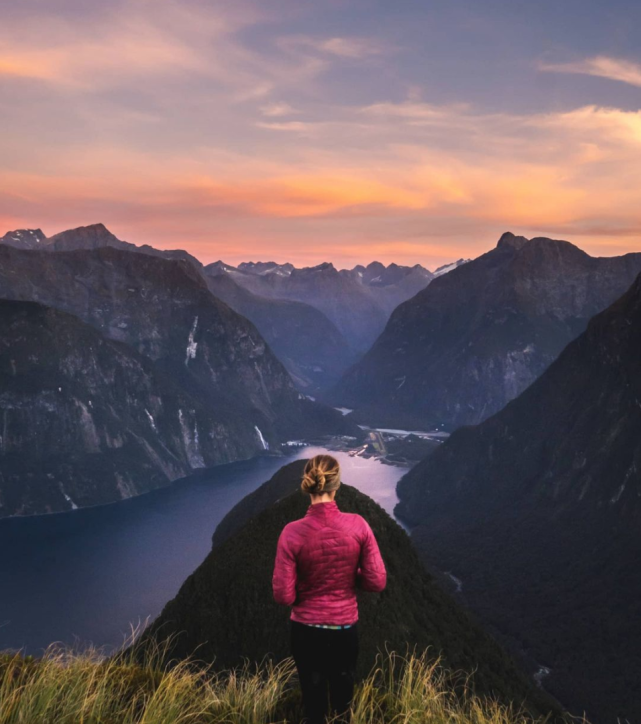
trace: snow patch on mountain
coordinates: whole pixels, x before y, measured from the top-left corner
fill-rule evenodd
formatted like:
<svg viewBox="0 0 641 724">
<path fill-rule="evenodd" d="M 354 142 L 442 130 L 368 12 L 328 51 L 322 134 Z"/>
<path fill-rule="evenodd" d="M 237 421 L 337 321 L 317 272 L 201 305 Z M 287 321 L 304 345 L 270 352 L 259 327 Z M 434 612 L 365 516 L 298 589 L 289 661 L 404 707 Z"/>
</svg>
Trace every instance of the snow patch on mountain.
<svg viewBox="0 0 641 724">
<path fill-rule="evenodd" d="M 198 315 L 196 315 L 193 325 L 189 334 L 187 347 L 186 352 L 185 365 L 188 365 L 189 358 L 195 359 L 197 350 L 197 342 L 194 341 L 194 338 L 198 322 Z"/>
</svg>

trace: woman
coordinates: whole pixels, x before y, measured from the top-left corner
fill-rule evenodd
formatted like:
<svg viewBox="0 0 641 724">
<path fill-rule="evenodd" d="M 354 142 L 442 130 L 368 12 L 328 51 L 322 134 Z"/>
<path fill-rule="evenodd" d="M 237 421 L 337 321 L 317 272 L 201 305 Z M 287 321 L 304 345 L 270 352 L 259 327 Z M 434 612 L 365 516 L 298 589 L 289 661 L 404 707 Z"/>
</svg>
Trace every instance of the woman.
<svg viewBox="0 0 641 724">
<path fill-rule="evenodd" d="M 273 576 L 273 591 L 276 602 L 293 607 L 290 618 L 291 650 L 298 671 L 306 719 L 312 724 L 322 724 L 327 713 L 328 687 L 331 709 L 340 716 L 347 713 L 352 699 L 358 647 L 356 587 L 375 592 L 383 590 L 386 584 L 386 570 L 374 535 L 369 525 L 360 515 L 341 512 L 334 499 L 340 484 L 340 470 L 338 461 L 330 455 L 318 455 L 307 461 L 301 485 L 302 490 L 310 495 L 311 503 L 304 517 L 286 525 L 279 538 Z"/>
</svg>

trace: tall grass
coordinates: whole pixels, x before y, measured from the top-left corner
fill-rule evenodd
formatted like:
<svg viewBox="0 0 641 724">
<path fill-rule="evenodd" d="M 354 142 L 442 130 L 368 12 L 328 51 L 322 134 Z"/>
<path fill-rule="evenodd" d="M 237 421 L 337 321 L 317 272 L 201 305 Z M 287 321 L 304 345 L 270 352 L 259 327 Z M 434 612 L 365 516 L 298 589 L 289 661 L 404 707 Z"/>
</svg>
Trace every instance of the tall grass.
<svg viewBox="0 0 641 724">
<path fill-rule="evenodd" d="M 0 654 L 0 724 L 242 724 L 293 723 L 299 721 L 300 707 L 294 666 L 291 659 L 276 665 L 266 661 L 257 666 L 247 666 L 240 670 L 218 673 L 211 669 L 194 666 L 192 662 L 179 662 L 169 668 L 162 668 L 162 651 L 152 652 L 141 665 L 131 656 L 107 658 L 94 648 L 77 653 L 54 645 L 38 660 L 16 654 Z M 425 655 L 402 657 L 392 653 L 379 657 L 378 664 L 356 690 L 352 708 L 352 724 L 523 724 L 533 721 L 522 712 L 474 696 L 471 692 L 454 694 L 453 676 Z"/>
</svg>

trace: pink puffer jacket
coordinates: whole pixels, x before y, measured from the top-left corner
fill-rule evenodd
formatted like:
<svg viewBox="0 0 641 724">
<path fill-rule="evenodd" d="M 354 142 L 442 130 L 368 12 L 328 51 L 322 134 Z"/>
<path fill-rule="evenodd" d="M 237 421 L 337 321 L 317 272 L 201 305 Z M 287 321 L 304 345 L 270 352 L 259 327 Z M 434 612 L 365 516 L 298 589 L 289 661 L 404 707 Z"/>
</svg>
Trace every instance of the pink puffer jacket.
<svg viewBox="0 0 641 724">
<path fill-rule="evenodd" d="M 381 592 L 386 586 L 386 570 L 374 535 L 368 523 L 360 515 L 341 512 L 335 501 L 310 504 L 304 517 L 286 525 L 279 538 L 272 582 L 274 597 L 277 603 L 292 606 L 291 619 L 306 624 L 354 624 L 358 619 L 356 585 L 364 591 Z"/>
</svg>

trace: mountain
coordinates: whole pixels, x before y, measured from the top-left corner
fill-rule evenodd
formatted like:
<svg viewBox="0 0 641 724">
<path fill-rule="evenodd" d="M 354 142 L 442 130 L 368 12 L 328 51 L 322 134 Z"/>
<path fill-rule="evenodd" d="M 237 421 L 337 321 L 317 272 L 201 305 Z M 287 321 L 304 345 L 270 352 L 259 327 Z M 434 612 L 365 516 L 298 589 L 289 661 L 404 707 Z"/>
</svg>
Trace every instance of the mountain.
<svg viewBox="0 0 641 724">
<path fill-rule="evenodd" d="M 120 240 L 113 234 L 101 223 L 97 223 L 91 225 L 75 228 L 58 233 L 47 239 L 47 246 L 49 250 L 62 251 L 68 251 L 80 249 L 94 249 L 106 246 L 110 246 L 134 250 L 137 248 L 134 244 Z"/>
<path fill-rule="evenodd" d="M 198 268 L 202 267 L 200 261 L 184 250 L 161 250 L 145 244 L 140 246 L 119 239 L 101 223 L 76 228 L 57 233 L 48 239 L 40 229 L 8 232 L 0 239 L 0 243 L 24 249 L 40 248 L 50 251 L 66 251 L 84 249 L 95 249 L 106 246 L 127 250 L 139 252 L 171 259 L 183 259 L 188 261 Z"/>
<path fill-rule="evenodd" d="M 2 434 L 0 440 L 0 517 L 51 512 L 110 502 L 142 493 L 184 476 L 198 468 L 251 456 L 257 449 L 256 433 L 249 425 L 236 423 L 220 410 L 202 403 L 197 396 L 190 396 L 144 357 L 125 344 L 108 339 L 73 315 L 33 302 L 1 299 L 0 304 L 0 408 L 2 412 Z"/>
<path fill-rule="evenodd" d="M 46 244 L 47 238 L 39 227 L 38 229 L 22 229 L 8 232 L 2 237 L 0 237 L 0 245 L 2 244 L 23 249 L 29 249 L 38 248 Z"/>
<path fill-rule="evenodd" d="M 347 341 L 350 354 L 359 355 L 364 353 L 382 330 L 392 310 L 402 301 L 410 297 L 430 282 L 431 273 L 418 265 L 410 268 L 391 265 L 387 269 L 376 261 L 366 267 L 357 267 L 353 270 L 337 270 L 333 264 L 326 262 L 313 267 L 295 268 L 290 264 L 278 265 L 273 262 L 253 263 L 240 264 L 237 268 L 227 266 L 226 273 L 238 284 L 258 296 L 282 300 L 302 302 L 318 309 L 334 324 Z M 221 261 L 205 267 L 205 274 L 216 275 L 221 273 Z"/>
<path fill-rule="evenodd" d="M 460 258 L 460 259 L 452 263 L 440 266 L 432 273 L 434 277 L 440 276 L 449 272 L 465 263 L 468 263 L 472 259 L 466 259 Z"/>
<path fill-rule="evenodd" d="M 347 342 L 333 324 L 317 309 L 304 303 L 262 298 L 217 275 L 239 270 L 222 262 L 217 262 L 208 266 L 210 274 L 204 276 L 210 290 L 240 314 L 247 317 L 255 324 L 286 368 L 301 391 L 312 394 L 338 381 L 341 375 L 356 359 Z M 41 248 L 50 251 L 64 251 L 110 247 L 172 259 L 186 260 L 201 272 L 204 266 L 194 257 L 184 250 L 160 250 L 148 245 L 139 246 L 119 239 L 102 224 L 98 223 L 61 232 L 48 238 L 39 230 L 21 230 L 7 233 L 0 242 L 19 248 Z M 239 265 L 244 270 L 255 274 L 276 273 L 281 274 L 294 267 L 290 264 L 277 265 L 273 262 L 255 264 L 250 262 Z M 322 346 L 317 343 L 323 338 Z"/>
<path fill-rule="evenodd" d="M 379 262 L 375 261 L 366 266 L 358 265 L 351 270 L 341 270 L 342 274 L 352 277 L 356 276 L 363 284 L 373 287 L 383 288 L 402 284 L 410 279 L 416 283 L 416 292 L 432 279 L 432 273 L 421 265 L 417 264 L 412 267 L 399 265 L 391 262 L 387 267 Z"/>
<path fill-rule="evenodd" d="M 589 322 L 586 330 L 566 347 L 555 362 L 515 400 L 480 425 L 463 427 L 398 482 L 399 514 L 415 527 L 411 536 L 430 563 L 461 578 L 466 602 L 482 617 L 552 671 L 545 680 L 547 688 L 574 711 L 584 705 L 592 722 L 641 721 L 641 577 L 638 573 L 641 544 L 641 274 L 623 296 Z"/>
<path fill-rule="evenodd" d="M 256 295 L 267 298 L 301 302 L 311 305 L 323 313 L 338 329 L 350 345 L 349 352 L 353 354 L 364 351 L 384 326 L 387 316 L 382 306 L 377 301 L 369 289 L 353 279 L 342 274 L 329 262 L 314 267 L 294 268 L 287 274 L 267 273 L 261 274 L 239 271 L 228 273 L 236 283 Z M 205 273 L 210 272 L 209 267 L 205 267 Z"/>
<path fill-rule="evenodd" d="M 290 263 L 278 264 L 275 262 L 271 261 L 269 262 L 243 262 L 239 264 L 238 269 L 240 271 L 258 275 L 275 274 L 282 276 L 288 276 L 295 267 Z"/>
<path fill-rule="evenodd" d="M 231 265 L 227 264 L 221 260 L 219 260 L 208 265 L 207 266 L 207 279 L 209 276 L 214 277 L 220 275 L 227 272 L 237 272 L 238 268 Z"/>
<path fill-rule="evenodd" d="M 338 381 L 341 375 L 355 360 L 350 351 L 350 346 L 334 324 L 319 310 L 302 302 L 273 299 L 256 295 L 241 286 L 225 272 L 207 276 L 208 287 L 214 295 L 254 323 L 275 354 L 285 367 L 299 390 L 312 394 Z"/>
<path fill-rule="evenodd" d="M 60 232 L 48 238 L 39 230 L 18 230 L 5 234 L 0 243 L 20 248 L 41 248 L 51 252 L 96 249 L 107 246 L 166 258 L 186 260 L 208 279 L 223 273 L 229 274 L 237 284 L 259 297 L 304 303 L 323 313 L 343 335 L 349 348 L 341 351 L 333 369 L 329 369 L 327 359 L 321 362 L 322 373 L 311 368 L 300 350 L 296 351 L 279 334 L 273 338 L 278 355 L 295 376 L 301 389 L 314 390 L 321 374 L 320 387 L 328 384 L 371 345 L 381 331 L 394 308 L 426 286 L 434 275 L 418 263 L 412 267 L 393 264 L 385 266 L 379 262 L 338 271 L 329 263 L 297 270 L 291 263 L 261 262 L 244 262 L 235 267 L 220 261 L 207 265 L 206 271 L 198 259 L 182 249 L 165 250 L 146 245 L 139 246 L 119 239 L 101 223 L 97 223 Z M 283 320 L 275 319 L 274 324 L 281 327 L 292 321 L 293 307 L 282 306 L 271 310 L 285 312 Z M 323 333 L 328 331 L 327 324 L 316 317 Z M 305 316 L 311 320 L 309 310 Z"/>
<path fill-rule="evenodd" d="M 95 249 L 53 253 L 0 246 L 0 297 L 37 301 L 73 314 L 93 326 L 108 338 L 124 342 L 151 360 L 191 395 L 196 395 L 231 424 L 254 432 L 256 451 L 283 439 L 333 432 L 347 432 L 359 429 L 335 411 L 306 399 L 297 391 L 282 364 L 278 361 L 253 324 L 211 294 L 201 274 L 188 261 L 166 259 L 106 246 Z"/>
<path fill-rule="evenodd" d="M 641 252 L 617 257 L 592 257 L 569 242 L 542 238 L 526 239 L 506 232 L 495 248 L 433 280 L 429 286 L 401 305 L 393 313 L 385 329 L 364 358 L 350 369 L 326 398 L 335 404 L 355 409 L 354 417 L 378 425 L 424 429 L 439 427 L 450 429 L 484 420 L 524 390 L 556 358 L 565 345 L 585 329 L 588 319 L 609 305 L 628 288 L 641 268 Z"/>
<path fill-rule="evenodd" d="M 275 604 L 272 597 L 271 578 L 278 536 L 286 523 L 303 516 L 310 500 L 300 492 L 299 486 L 305 461 L 299 460 L 285 466 L 270 480 L 236 506 L 221 523 L 215 534 L 213 549 L 143 636 L 142 649 L 151 641 L 174 637 L 167 657 L 182 658 L 194 653 L 201 660 L 214 663 L 220 669 L 239 665 L 244 658 L 258 662 L 268 653 L 278 660 L 288 656 L 288 609 Z M 349 485 L 342 485 L 336 497 L 341 510 L 362 514 L 375 532 L 388 572 L 388 586 L 381 594 L 363 594 L 359 601 L 361 635 L 360 674 L 367 672 L 374 662 L 377 647 L 404 652 L 408 643 L 421 651 L 430 646 L 433 652 L 442 651 L 447 665 L 469 671 L 476 667 L 473 683 L 479 693 L 495 694 L 503 700 L 527 701 L 531 711 L 556 711 L 556 707 L 518 671 L 509 656 L 446 594 L 422 568 L 406 533 L 372 500 Z"/>
<path fill-rule="evenodd" d="M 434 276 L 430 271 L 418 264 L 411 267 L 399 265 L 392 263 L 385 267 L 381 262 L 373 262 L 365 267 L 357 266 L 350 270 L 341 270 L 340 274 L 357 281 L 371 290 L 379 304 L 385 309 L 387 318 L 391 314 L 395 307 L 413 296 L 428 285 Z"/>
</svg>

